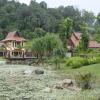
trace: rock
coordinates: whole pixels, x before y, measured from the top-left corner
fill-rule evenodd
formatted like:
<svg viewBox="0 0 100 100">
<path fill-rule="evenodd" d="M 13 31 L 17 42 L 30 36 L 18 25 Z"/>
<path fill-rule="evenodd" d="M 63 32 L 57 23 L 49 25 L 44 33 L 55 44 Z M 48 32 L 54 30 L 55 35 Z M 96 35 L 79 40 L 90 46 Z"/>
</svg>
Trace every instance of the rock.
<svg viewBox="0 0 100 100">
<path fill-rule="evenodd" d="M 52 92 L 52 89 L 48 87 L 46 87 L 43 91 L 42 89 L 43 92 L 50 93 Z"/>
<path fill-rule="evenodd" d="M 24 73 L 26 75 L 31 75 L 33 71 L 32 69 L 27 69 L 29 70 L 25 70 Z"/>
<path fill-rule="evenodd" d="M 56 83 L 56 85 L 54 85 L 54 88 L 59 89 L 68 88 L 66 87 L 73 86 L 73 81 L 70 79 L 65 79 L 61 81 Z"/>
<path fill-rule="evenodd" d="M 39 69 L 36 69 L 35 72 L 35 74 L 44 74 L 44 71 Z"/>
<path fill-rule="evenodd" d="M 64 79 L 62 82 L 62 86 L 68 85 L 66 86 L 72 86 L 73 85 L 73 81 L 70 79 Z"/>
</svg>

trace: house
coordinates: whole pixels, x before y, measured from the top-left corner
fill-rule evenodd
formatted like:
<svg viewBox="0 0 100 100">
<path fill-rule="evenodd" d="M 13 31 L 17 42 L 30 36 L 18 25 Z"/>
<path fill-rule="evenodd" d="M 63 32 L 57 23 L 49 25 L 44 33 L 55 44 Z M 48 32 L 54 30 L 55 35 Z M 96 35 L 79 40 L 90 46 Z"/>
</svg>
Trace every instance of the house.
<svg viewBox="0 0 100 100">
<path fill-rule="evenodd" d="M 79 46 L 80 43 L 82 38 L 82 33 L 78 32 L 74 32 L 69 40 L 69 44 L 68 47 L 73 49 Z M 95 49 L 96 48 L 100 48 L 100 43 L 96 42 L 98 41 L 92 40 L 94 39 L 90 37 L 89 44 L 89 48 Z"/>
<path fill-rule="evenodd" d="M 1 48 L 0 52 L 0 56 L 11 57 L 22 57 L 23 56 L 25 52 L 25 48 L 24 47 L 25 43 L 27 40 L 20 36 L 19 32 L 16 31 L 12 32 L 8 33 L 8 34 L 5 39 L 1 40 L 0 43 L 0 48 Z"/>
</svg>

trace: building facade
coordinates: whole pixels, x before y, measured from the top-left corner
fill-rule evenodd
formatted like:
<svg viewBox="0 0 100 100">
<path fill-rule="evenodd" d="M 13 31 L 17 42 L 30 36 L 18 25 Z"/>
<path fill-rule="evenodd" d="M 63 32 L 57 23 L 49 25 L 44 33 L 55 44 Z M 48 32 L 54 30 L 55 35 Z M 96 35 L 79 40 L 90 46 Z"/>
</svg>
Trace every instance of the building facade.
<svg viewBox="0 0 100 100">
<path fill-rule="evenodd" d="M 24 47 L 25 47 L 25 42 L 26 44 L 27 40 L 20 36 L 19 32 L 15 31 L 13 32 L 8 33 L 8 34 L 5 39 L 1 40 L 0 43 L 0 47 L 3 49 L 0 50 L 0 54 L 1 56 L 10 57 L 21 57 L 25 56 L 25 53 L 26 51 Z"/>
</svg>

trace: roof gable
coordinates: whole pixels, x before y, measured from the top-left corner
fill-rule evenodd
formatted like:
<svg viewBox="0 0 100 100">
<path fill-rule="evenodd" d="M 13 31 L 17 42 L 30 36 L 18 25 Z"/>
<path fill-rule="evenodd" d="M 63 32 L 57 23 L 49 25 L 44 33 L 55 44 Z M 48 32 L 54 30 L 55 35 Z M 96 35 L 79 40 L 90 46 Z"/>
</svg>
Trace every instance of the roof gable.
<svg viewBox="0 0 100 100">
<path fill-rule="evenodd" d="M 7 38 L 20 37 L 19 33 L 16 31 L 8 33 L 9 34 L 5 37 Z"/>
<path fill-rule="evenodd" d="M 26 41 L 26 39 L 24 39 L 24 38 L 20 36 L 19 32 L 16 31 L 12 32 L 8 33 L 8 34 L 5 39 L 0 42 L 4 42 L 11 41 L 16 41 L 21 42 L 22 41 Z"/>
<path fill-rule="evenodd" d="M 74 48 L 75 47 L 79 46 L 82 36 L 82 33 L 76 32 L 74 33 L 73 33 L 70 39 L 73 44 Z M 100 43 L 96 42 L 98 41 L 93 40 L 93 39 L 90 35 L 89 40 L 90 38 L 89 43 L 89 48 L 100 48 Z"/>
</svg>

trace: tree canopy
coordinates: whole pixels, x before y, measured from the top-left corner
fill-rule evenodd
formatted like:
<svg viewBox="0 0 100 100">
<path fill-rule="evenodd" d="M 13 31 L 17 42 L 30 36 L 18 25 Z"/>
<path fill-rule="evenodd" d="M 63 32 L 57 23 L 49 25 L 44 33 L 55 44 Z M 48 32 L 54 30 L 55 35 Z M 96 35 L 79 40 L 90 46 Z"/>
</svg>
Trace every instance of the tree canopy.
<svg viewBox="0 0 100 100">
<path fill-rule="evenodd" d="M 52 34 L 50 35 L 49 33 L 47 34 L 43 37 L 34 39 L 32 43 L 33 44 L 28 44 L 31 45 L 30 48 L 32 45 L 32 50 L 38 55 L 38 59 L 41 60 L 42 60 L 42 58 L 45 54 L 45 56 L 49 56 L 53 55 L 54 50 L 60 49 L 64 47 L 62 47 L 62 42 L 61 41 L 57 35 Z"/>
<path fill-rule="evenodd" d="M 80 25 L 84 24 L 83 23 L 83 22 L 88 23 L 89 27 L 98 26 L 99 26 L 100 22 L 99 20 L 99 16 L 100 14 L 98 14 L 97 19 L 94 18 L 96 18 L 93 12 L 91 12 L 84 10 L 80 11 L 79 9 L 74 7 L 75 6 L 69 6 L 63 7 L 65 6 L 60 6 L 57 8 L 48 8 L 48 5 L 43 1 L 39 3 L 38 4 L 35 0 L 31 0 L 29 5 L 27 5 L 23 3 L 22 4 L 15 0 L 0 0 L 0 36 L 2 37 L 0 39 L 4 38 L 4 36 L 6 33 L 10 31 L 17 30 L 21 31 L 22 34 L 25 38 L 30 39 L 32 39 L 35 30 L 35 33 L 38 27 L 38 33 L 40 29 L 45 31 L 48 32 L 58 33 L 59 31 L 59 24 L 64 20 L 67 18 L 69 18 L 73 20 L 73 30 L 76 31 L 81 31 Z M 3 35 L 1 35 L 1 34 L 5 34 Z M 42 35 L 44 35 L 43 33 Z"/>
</svg>

